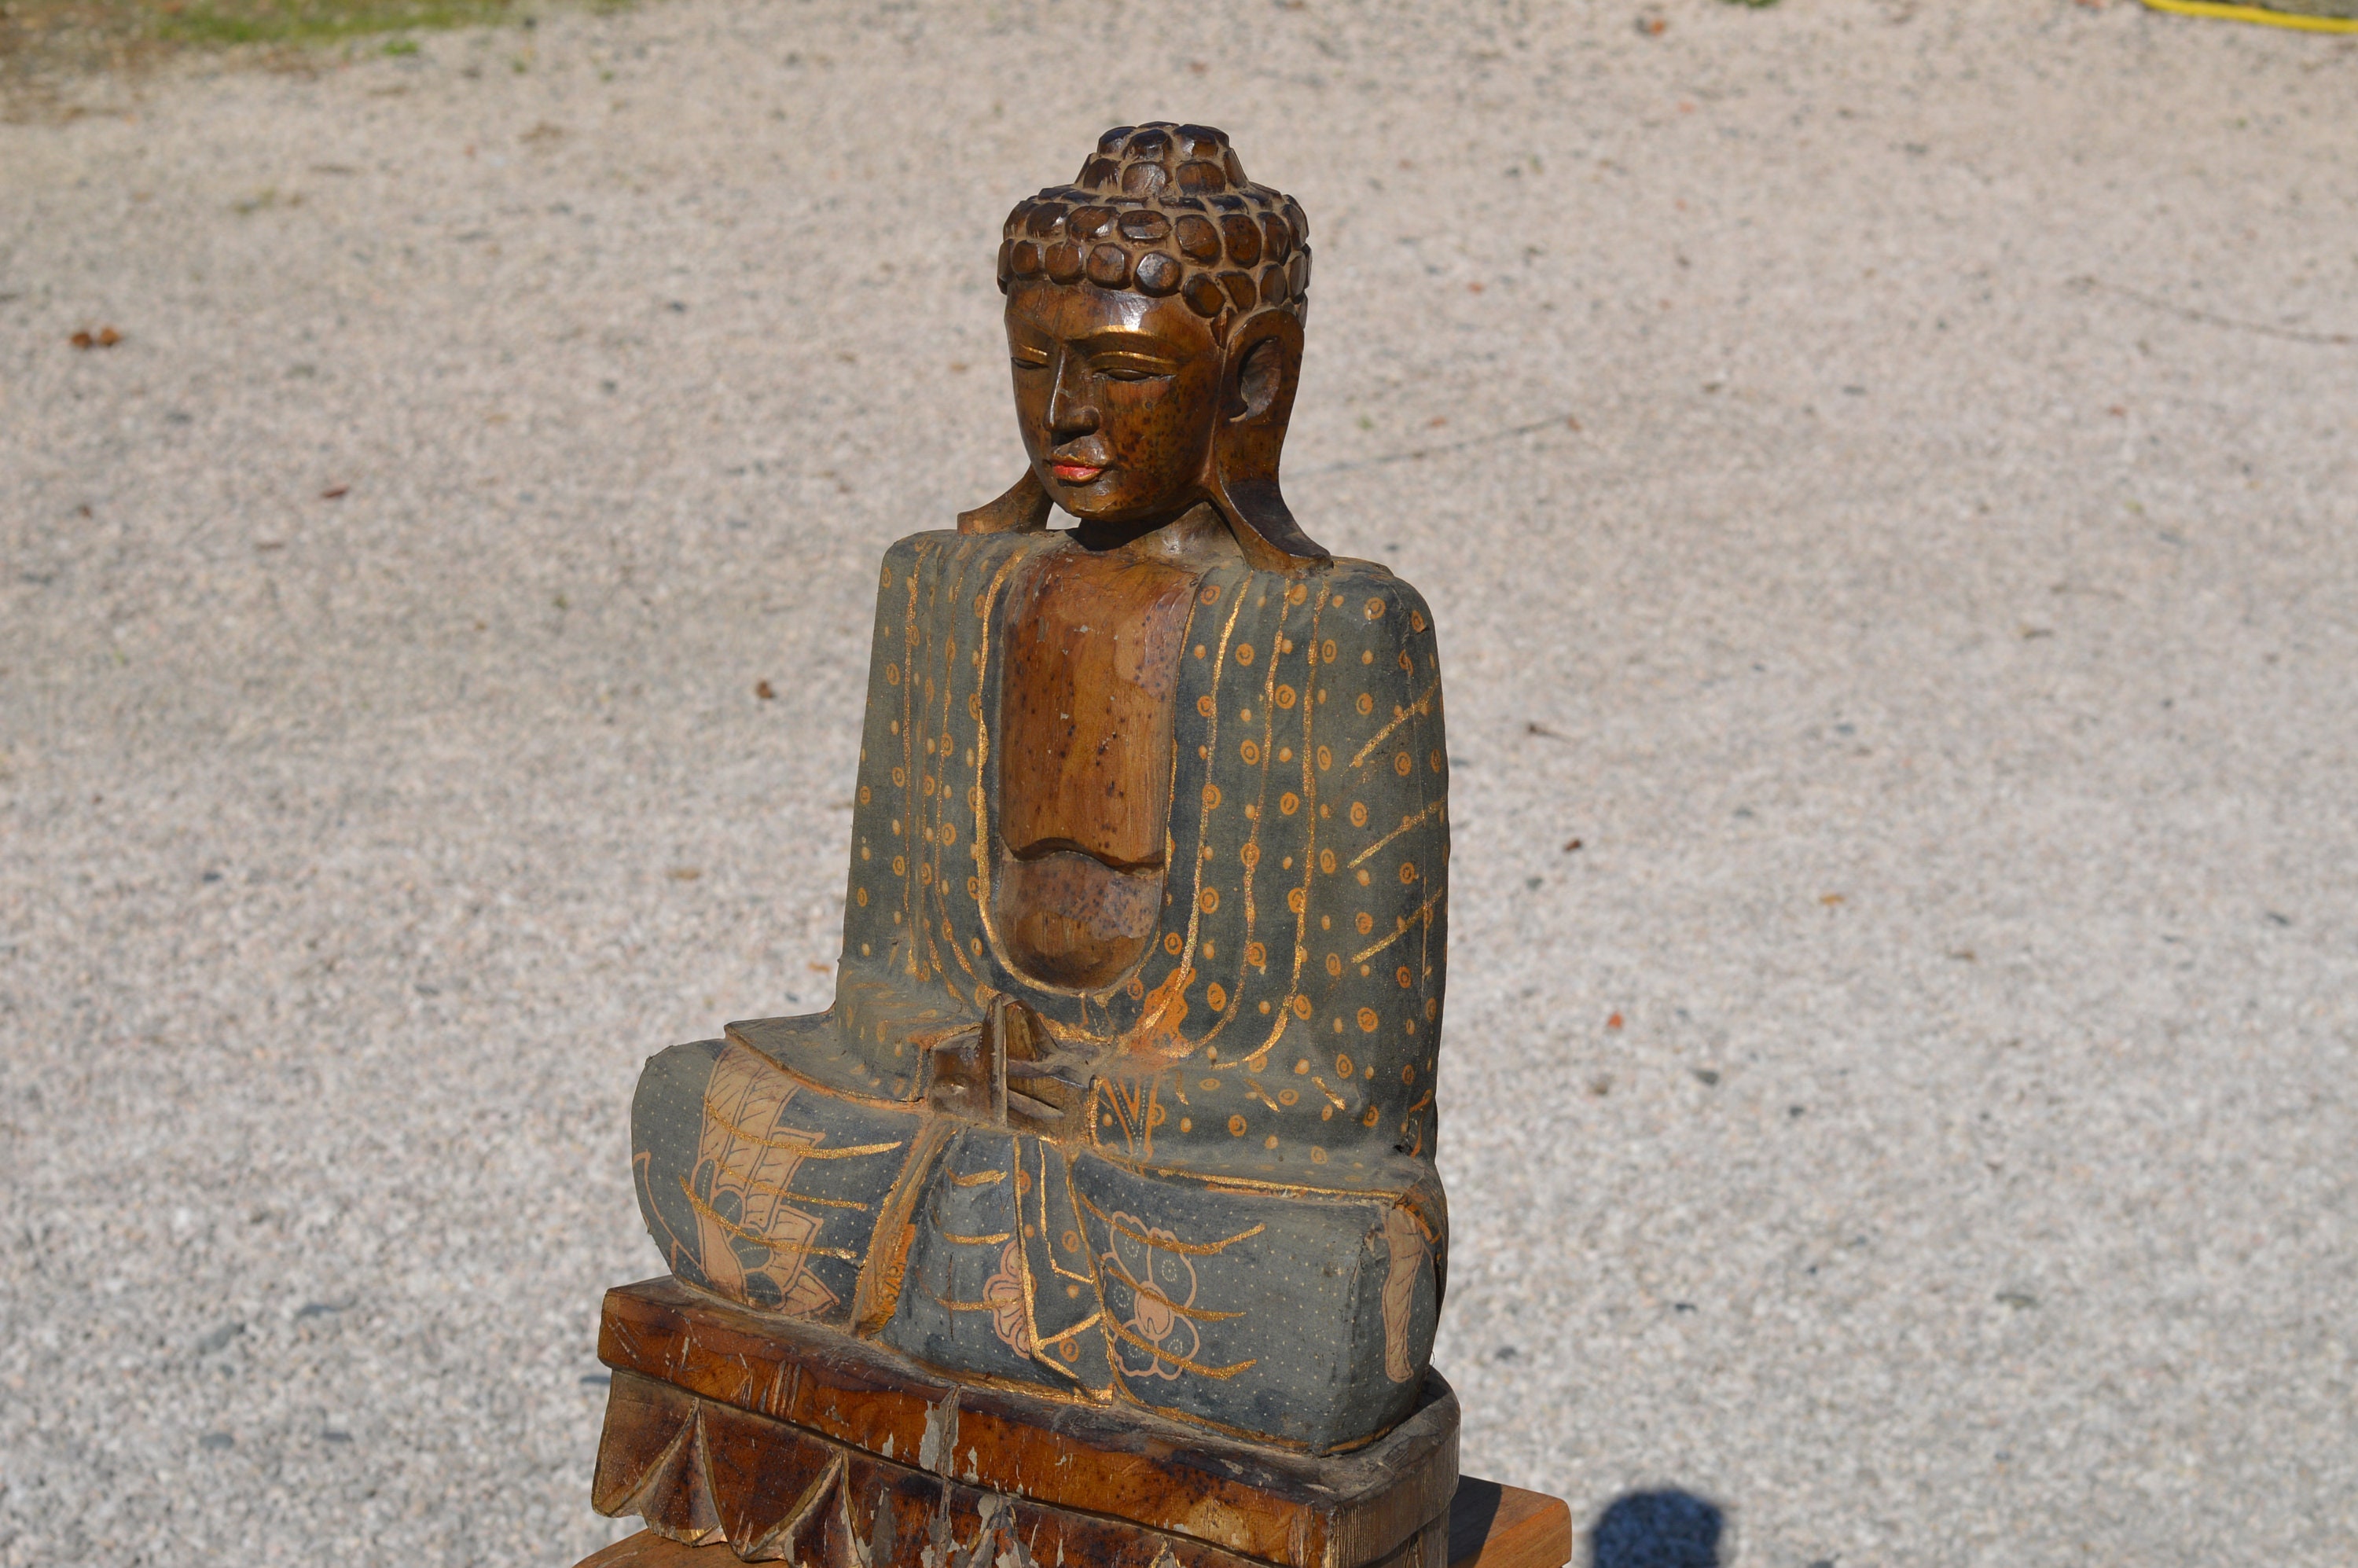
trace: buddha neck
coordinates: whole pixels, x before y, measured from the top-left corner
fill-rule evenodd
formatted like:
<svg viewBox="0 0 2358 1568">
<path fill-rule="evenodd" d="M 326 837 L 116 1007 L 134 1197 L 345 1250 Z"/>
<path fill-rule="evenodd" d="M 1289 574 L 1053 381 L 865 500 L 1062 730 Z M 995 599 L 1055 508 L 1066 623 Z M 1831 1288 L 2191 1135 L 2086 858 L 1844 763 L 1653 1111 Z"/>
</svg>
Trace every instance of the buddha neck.
<svg viewBox="0 0 2358 1568">
<path fill-rule="evenodd" d="M 1210 502 L 1200 502 L 1177 517 L 1166 523 L 1138 532 L 1083 521 L 1070 532 L 1074 543 L 1098 556 L 1122 553 L 1140 561 L 1161 561 L 1197 573 L 1221 563 L 1243 558 L 1243 553 L 1225 519 Z"/>
</svg>

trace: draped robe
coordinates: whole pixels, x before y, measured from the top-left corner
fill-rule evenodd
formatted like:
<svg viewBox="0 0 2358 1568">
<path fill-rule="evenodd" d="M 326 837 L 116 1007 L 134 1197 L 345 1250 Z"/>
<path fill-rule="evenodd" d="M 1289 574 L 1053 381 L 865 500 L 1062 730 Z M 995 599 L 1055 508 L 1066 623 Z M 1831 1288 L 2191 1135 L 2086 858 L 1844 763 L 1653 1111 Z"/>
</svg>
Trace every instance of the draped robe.
<svg viewBox="0 0 2358 1568">
<path fill-rule="evenodd" d="M 1445 1282 L 1447 1220 L 1433 1159 L 1446 929 L 1447 773 L 1435 636 L 1422 598 L 1379 565 L 1339 559 L 1285 573 L 1224 560 L 1197 576 L 1172 707 L 1172 770 L 1161 925 L 1129 975 L 1090 990 L 1044 984 L 1016 970 L 994 928 L 1000 697 L 1010 582 L 1044 551 L 1079 547 L 1059 533 L 969 535 L 937 532 L 901 540 L 881 571 L 837 997 L 825 1013 L 730 1025 L 726 1038 L 676 1046 L 649 1062 L 633 1104 L 633 1164 L 643 1217 L 675 1275 L 693 1287 L 876 1340 L 954 1376 L 1093 1401 L 1123 1400 L 1256 1440 L 1325 1453 L 1372 1439 L 1415 1405 Z M 1087 1062 L 1054 1126 L 983 1104 L 943 1110 L 939 1065 L 1020 1001 L 1060 1060 Z"/>
</svg>

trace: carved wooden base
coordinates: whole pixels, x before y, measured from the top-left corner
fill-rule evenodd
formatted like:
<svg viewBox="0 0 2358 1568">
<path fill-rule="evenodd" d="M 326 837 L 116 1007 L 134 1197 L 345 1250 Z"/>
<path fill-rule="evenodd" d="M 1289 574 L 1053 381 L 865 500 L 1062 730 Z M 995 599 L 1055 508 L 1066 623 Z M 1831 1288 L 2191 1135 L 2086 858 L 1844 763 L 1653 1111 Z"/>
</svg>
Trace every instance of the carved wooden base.
<svg viewBox="0 0 2358 1568">
<path fill-rule="evenodd" d="M 676 1558 L 711 1568 L 735 1558 L 852 1568 L 981 1568 L 1002 1562 L 1116 1568 L 1445 1568 L 1452 1556 L 1452 1498 L 1483 1496 L 1457 1486 L 1457 1402 L 1443 1379 L 1431 1375 L 1422 1405 L 1393 1431 L 1355 1453 L 1314 1458 L 1228 1439 L 1138 1411 L 956 1383 L 863 1341 L 719 1303 L 664 1279 L 610 1292 L 601 1322 L 600 1357 L 615 1373 L 592 1495 L 600 1513 L 644 1516 L 652 1533 L 618 1545 L 649 1552 L 728 1544 L 730 1554 Z M 1530 1509 L 1511 1514 L 1492 1492 L 1485 1536 L 1529 1533 Z M 1562 1556 L 1485 1562 L 1487 1568 L 1557 1568 L 1570 1555 L 1567 1515 Z M 600 1555 L 599 1563 L 672 1561 Z"/>
<path fill-rule="evenodd" d="M 1570 1560 L 1573 1543 L 1569 1510 L 1562 1499 L 1470 1477 L 1462 1478 L 1449 1515 L 1448 1568 L 1563 1568 Z M 724 1545 L 687 1546 L 644 1530 L 583 1560 L 576 1568 L 717 1568 L 734 1561 Z"/>
</svg>

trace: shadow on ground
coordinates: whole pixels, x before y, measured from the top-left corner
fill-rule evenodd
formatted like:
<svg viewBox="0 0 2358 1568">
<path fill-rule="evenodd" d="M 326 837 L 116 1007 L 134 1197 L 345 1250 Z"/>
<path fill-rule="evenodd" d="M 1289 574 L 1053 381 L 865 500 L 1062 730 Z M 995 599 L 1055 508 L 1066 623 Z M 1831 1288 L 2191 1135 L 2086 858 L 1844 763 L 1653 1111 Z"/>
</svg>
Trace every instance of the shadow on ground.
<svg viewBox="0 0 2358 1568">
<path fill-rule="evenodd" d="M 1603 1510 L 1590 1532 L 1588 1561 L 1592 1568 L 1721 1568 L 1726 1520 L 1721 1507 L 1681 1489 L 1660 1489 L 1629 1494 L 1619 1498 Z"/>
</svg>

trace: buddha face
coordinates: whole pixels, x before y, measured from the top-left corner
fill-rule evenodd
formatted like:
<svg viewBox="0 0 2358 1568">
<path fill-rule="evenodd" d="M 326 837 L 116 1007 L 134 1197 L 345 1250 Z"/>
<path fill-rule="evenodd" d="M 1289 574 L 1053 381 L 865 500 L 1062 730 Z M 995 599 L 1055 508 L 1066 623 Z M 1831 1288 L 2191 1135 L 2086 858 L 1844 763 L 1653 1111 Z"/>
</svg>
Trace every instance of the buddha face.
<svg viewBox="0 0 2358 1568">
<path fill-rule="evenodd" d="M 1176 296 L 1155 298 L 1138 292 L 1038 281 L 1010 288 L 1005 313 L 1018 418 L 1033 470 L 1053 501 L 1081 520 L 1085 533 L 1112 531 L 1125 539 L 1170 522 L 1203 498 L 1207 460 L 1219 419 L 1223 352 L 1208 324 Z"/>
</svg>

